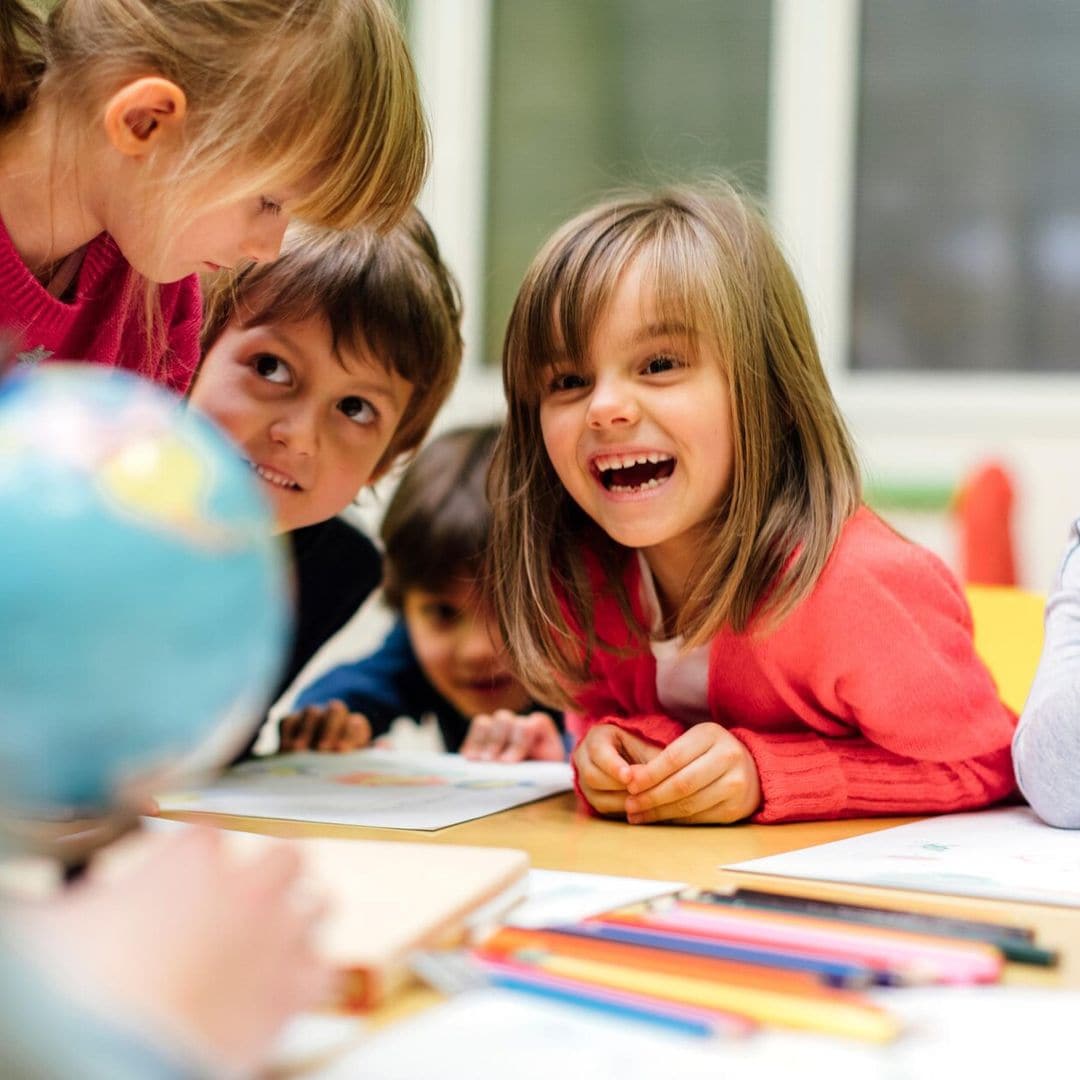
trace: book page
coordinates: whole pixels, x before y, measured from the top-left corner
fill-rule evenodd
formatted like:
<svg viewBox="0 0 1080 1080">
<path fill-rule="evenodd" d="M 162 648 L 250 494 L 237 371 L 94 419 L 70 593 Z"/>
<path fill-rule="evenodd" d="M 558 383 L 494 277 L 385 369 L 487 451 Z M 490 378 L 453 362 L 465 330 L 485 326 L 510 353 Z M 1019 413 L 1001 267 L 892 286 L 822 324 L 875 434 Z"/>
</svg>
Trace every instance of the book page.
<svg viewBox="0 0 1080 1080">
<path fill-rule="evenodd" d="M 561 762 L 525 762 L 513 764 L 473 762 L 452 754 L 367 749 L 345 754 L 303 752 L 262 758 L 241 763 L 204 788 L 160 796 L 161 810 L 213 812 L 246 816 L 388 828 L 434 830 L 492 814 L 572 789 L 571 766 Z"/>
<path fill-rule="evenodd" d="M 1080 831 L 1055 829 L 1042 823 L 1028 807 L 1018 807 L 942 816 L 791 852 L 725 865 L 726 870 L 998 899 L 1080 907 Z"/>
</svg>

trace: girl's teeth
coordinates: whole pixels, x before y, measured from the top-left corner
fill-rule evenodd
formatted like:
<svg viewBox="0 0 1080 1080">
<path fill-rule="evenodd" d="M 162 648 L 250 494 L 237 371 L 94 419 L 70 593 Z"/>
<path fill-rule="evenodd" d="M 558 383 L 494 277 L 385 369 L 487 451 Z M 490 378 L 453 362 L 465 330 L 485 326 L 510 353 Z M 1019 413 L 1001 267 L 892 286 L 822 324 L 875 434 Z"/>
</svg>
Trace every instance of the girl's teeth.
<svg viewBox="0 0 1080 1080">
<path fill-rule="evenodd" d="M 653 488 L 659 487 L 663 481 L 659 479 L 653 478 L 639 485 L 633 486 L 624 486 L 616 484 L 612 484 L 610 491 L 623 493 L 647 490 Z"/>
<path fill-rule="evenodd" d="M 602 471 L 610 471 L 615 469 L 626 468 L 649 463 L 654 464 L 671 460 L 671 455 L 658 452 L 651 452 L 647 454 L 631 455 L 622 455 L 606 459 L 599 459 L 596 466 Z"/>
</svg>

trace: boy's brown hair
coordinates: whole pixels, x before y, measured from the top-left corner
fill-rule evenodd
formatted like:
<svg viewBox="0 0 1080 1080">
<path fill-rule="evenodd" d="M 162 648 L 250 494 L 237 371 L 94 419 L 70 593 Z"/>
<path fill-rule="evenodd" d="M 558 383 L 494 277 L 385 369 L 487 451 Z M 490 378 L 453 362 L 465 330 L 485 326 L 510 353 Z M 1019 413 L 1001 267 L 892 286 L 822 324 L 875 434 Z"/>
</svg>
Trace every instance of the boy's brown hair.
<svg viewBox="0 0 1080 1080">
<path fill-rule="evenodd" d="M 503 352 L 503 377 L 509 415 L 492 465 L 493 520 L 490 586 L 505 638 L 529 690 L 542 700 L 567 702 L 567 687 L 587 679 L 587 653 L 597 647 L 592 617 L 594 589 L 586 570 L 583 547 L 594 550 L 625 612 L 631 608 L 620 579 L 628 552 L 600 530 L 576 505 L 561 484 L 545 451 L 539 410 L 553 357 L 564 356 L 574 369 L 586 369 L 591 332 L 630 264 L 639 261 L 655 294 L 661 322 L 682 325 L 714 345 L 730 387 L 733 448 L 732 487 L 715 512 L 674 628 L 690 647 L 707 643 L 723 628 L 765 630 L 789 613 L 812 589 L 844 525 L 860 504 L 860 475 L 850 439 L 823 371 L 801 291 L 763 216 L 751 200 L 724 182 L 712 184 L 627 195 L 582 213 L 555 233 L 529 267 L 510 316 Z M 556 587 L 562 590 L 587 637 L 584 657 L 559 604 Z"/>
<path fill-rule="evenodd" d="M 487 494 L 488 474 L 499 426 L 489 425 L 457 429 L 432 440 L 410 464 L 387 508 L 380 531 L 385 551 L 383 591 L 388 603 L 400 611 L 406 590 L 415 589 L 438 593 L 459 576 L 480 580 L 491 529 L 491 508 Z"/>
<path fill-rule="evenodd" d="M 450 392 L 459 369 L 462 351 L 460 295 L 454 278 L 441 259 L 437 242 L 424 216 L 413 207 L 397 226 L 381 234 L 364 227 L 338 232 L 301 225 L 291 225 L 277 261 L 251 265 L 235 277 L 213 281 L 205 296 L 202 338 L 203 356 L 233 319 L 245 326 L 326 318 L 335 348 L 339 342 L 357 351 L 361 348 L 413 385 L 409 402 L 375 473 L 382 474 L 402 455 L 418 447 Z"/>
</svg>

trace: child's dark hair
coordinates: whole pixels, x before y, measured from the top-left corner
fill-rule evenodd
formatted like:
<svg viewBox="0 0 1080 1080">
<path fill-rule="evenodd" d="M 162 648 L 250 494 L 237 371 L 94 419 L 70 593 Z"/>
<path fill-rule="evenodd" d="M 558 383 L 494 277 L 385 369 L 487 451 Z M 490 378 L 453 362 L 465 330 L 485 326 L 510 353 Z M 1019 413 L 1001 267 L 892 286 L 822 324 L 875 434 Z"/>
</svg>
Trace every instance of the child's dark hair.
<svg viewBox="0 0 1080 1080">
<path fill-rule="evenodd" d="M 405 591 L 416 588 L 432 592 L 442 591 L 456 576 L 478 577 L 482 572 L 490 533 L 491 509 L 487 494 L 487 477 L 499 428 L 498 424 L 458 429 L 436 438 L 419 453 L 406 472 L 387 509 L 380 532 L 385 548 L 384 593 L 388 603 L 400 610 Z"/>
<path fill-rule="evenodd" d="M 244 327 L 322 317 L 328 321 L 334 346 L 343 343 L 355 351 L 362 349 L 413 385 L 409 404 L 375 472 L 383 473 L 399 456 L 417 448 L 452 388 L 461 361 L 461 308 L 457 284 L 441 258 L 436 240 L 424 216 L 413 207 L 397 226 L 381 234 L 363 226 L 340 232 L 299 225 L 291 225 L 277 261 L 250 265 L 234 279 L 224 278 L 212 284 L 205 297 L 202 348 L 204 355 L 234 318 Z"/>
</svg>

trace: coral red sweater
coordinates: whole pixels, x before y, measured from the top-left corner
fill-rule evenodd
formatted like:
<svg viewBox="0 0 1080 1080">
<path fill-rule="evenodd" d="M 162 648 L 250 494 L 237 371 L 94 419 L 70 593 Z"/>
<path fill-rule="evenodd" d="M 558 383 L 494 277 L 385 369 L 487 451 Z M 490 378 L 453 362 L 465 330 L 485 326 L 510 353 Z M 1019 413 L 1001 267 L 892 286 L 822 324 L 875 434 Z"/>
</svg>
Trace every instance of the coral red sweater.
<svg viewBox="0 0 1080 1080">
<path fill-rule="evenodd" d="M 5 227 L 0 220 L 0 329 L 15 331 L 20 357 L 32 361 L 56 359 L 85 361 L 124 368 L 150 376 L 182 393 L 188 388 L 198 363 L 201 302 L 198 280 L 195 275 L 158 288 L 158 299 L 165 335 L 164 350 L 150 351 L 144 325 L 143 294 L 135 285 L 134 273 L 110 235 L 102 233 L 88 244 L 76 281 L 73 300 L 66 302 L 53 297 L 32 274 L 12 244 Z"/>
<path fill-rule="evenodd" d="M 708 695 L 710 714 L 749 749 L 759 772 L 764 800 L 752 821 L 769 822 L 910 813 L 935 813 L 980 807 L 1004 798 L 1016 790 L 1009 749 L 1017 717 L 1000 701 L 991 676 L 974 651 L 970 613 L 964 595 L 947 568 L 933 554 L 901 538 L 865 507 L 849 520 L 811 594 L 774 630 L 761 636 L 723 631 L 710 648 Z M 620 658 L 601 648 L 592 662 L 593 680 L 580 693 L 579 734 L 598 723 L 612 723 L 659 745 L 668 745 L 690 725 L 663 713 L 657 698 L 655 661 L 650 651 L 637 645 L 634 656 Z M 629 647 L 634 639 L 611 593 L 596 595 L 596 628 L 601 641 Z M 629 559 L 624 577 L 637 619 L 648 625 L 637 560 Z"/>
</svg>

